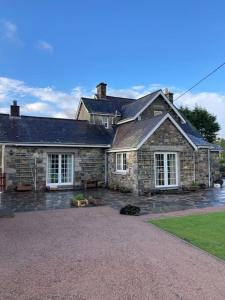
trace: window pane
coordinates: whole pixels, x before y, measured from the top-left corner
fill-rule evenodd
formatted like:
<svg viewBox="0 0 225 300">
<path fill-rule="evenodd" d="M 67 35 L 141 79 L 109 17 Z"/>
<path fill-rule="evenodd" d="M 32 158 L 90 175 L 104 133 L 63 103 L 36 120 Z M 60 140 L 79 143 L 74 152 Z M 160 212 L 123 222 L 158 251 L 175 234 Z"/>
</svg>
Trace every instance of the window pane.
<svg viewBox="0 0 225 300">
<path fill-rule="evenodd" d="M 177 185 L 177 157 L 175 153 L 158 153 L 160 154 L 155 154 L 155 166 L 156 186 L 170 186 Z"/>
<path fill-rule="evenodd" d="M 156 177 L 156 184 L 157 186 L 161 186 L 165 185 L 164 176 L 164 154 L 156 154 L 155 157 L 155 167 L 156 175 L 155 173 Z"/>
<path fill-rule="evenodd" d="M 61 157 L 61 183 L 71 183 L 72 181 L 72 155 L 70 154 L 62 154 Z"/>
<path fill-rule="evenodd" d="M 118 154 L 116 155 L 117 159 L 117 170 L 122 170 L 122 160 L 121 162 L 122 155 L 120 154 Z"/>
<path fill-rule="evenodd" d="M 72 159 L 72 155 L 70 154 L 49 154 L 48 157 L 48 168 L 47 183 L 52 184 L 68 183 L 72 183 L 72 174 L 73 170 Z M 60 157 L 61 159 L 61 165 L 60 162 Z"/>
<path fill-rule="evenodd" d="M 104 116 L 102 118 L 102 123 L 106 129 L 107 127 L 108 129 L 108 117 Z"/>
<path fill-rule="evenodd" d="M 47 182 L 50 183 L 58 183 L 59 179 L 59 155 L 55 154 L 50 154 L 48 157 L 48 177 Z"/>
<path fill-rule="evenodd" d="M 168 185 L 176 185 L 176 155 L 174 154 L 167 154 L 167 162 L 168 178 Z"/>
<path fill-rule="evenodd" d="M 123 156 L 123 170 L 126 170 L 127 168 L 126 155 L 126 153 L 124 153 Z"/>
</svg>

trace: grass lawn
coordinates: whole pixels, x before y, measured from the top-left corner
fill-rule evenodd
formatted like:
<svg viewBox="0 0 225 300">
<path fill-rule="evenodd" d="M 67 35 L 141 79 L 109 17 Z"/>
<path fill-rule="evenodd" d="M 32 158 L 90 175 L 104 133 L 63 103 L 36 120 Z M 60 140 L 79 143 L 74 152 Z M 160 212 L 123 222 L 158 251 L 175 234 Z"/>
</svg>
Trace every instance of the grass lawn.
<svg viewBox="0 0 225 300">
<path fill-rule="evenodd" d="M 225 212 L 214 212 L 216 213 L 211 213 L 199 215 L 193 215 L 181 217 L 166 218 L 164 219 L 152 220 L 149 222 L 173 234 L 214 255 L 224 260 L 225 260 Z"/>
</svg>

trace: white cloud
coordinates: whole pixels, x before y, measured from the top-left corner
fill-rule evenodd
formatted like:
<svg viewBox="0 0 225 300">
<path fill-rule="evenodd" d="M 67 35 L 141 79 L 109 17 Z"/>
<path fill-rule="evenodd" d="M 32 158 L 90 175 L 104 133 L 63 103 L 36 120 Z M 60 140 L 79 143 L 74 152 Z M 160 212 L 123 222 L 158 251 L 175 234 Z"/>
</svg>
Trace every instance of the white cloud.
<svg viewBox="0 0 225 300">
<path fill-rule="evenodd" d="M 39 49 L 49 53 L 52 53 L 54 49 L 54 48 L 50 43 L 43 40 L 39 40 L 37 44 L 37 46 Z"/>
<path fill-rule="evenodd" d="M 47 103 L 39 102 L 32 102 L 34 103 L 29 103 L 22 106 L 22 108 L 21 112 L 24 113 L 34 113 L 32 112 L 36 113 L 44 111 L 47 112 L 51 110 L 51 108 Z"/>
<path fill-rule="evenodd" d="M 53 117 L 56 118 L 68 118 L 68 115 L 67 114 L 62 112 L 60 112 L 53 114 Z"/>
<path fill-rule="evenodd" d="M 17 99 L 21 107 L 22 113 L 27 114 L 50 116 L 61 118 L 74 118 L 77 107 L 81 96 L 87 95 L 88 96 L 93 96 L 96 92 L 96 90 L 85 91 L 87 90 L 78 86 L 68 92 L 58 90 L 53 87 L 33 87 L 26 84 L 25 82 L 5 77 L 0 77 L 0 112 L 8 113 L 9 107 L 13 99 Z M 207 109 L 210 113 L 215 114 L 221 126 L 220 136 L 225 137 L 225 94 L 222 94 L 210 92 L 203 92 L 199 93 L 190 93 L 185 95 L 174 103 L 178 107 L 182 105 L 185 106 L 193 107 L 197 104 Z M 116 89 L 108 88 L 108 94 L 110 95 L 134 98 L 138 98 L 160 88 L 164 89 L 166 85 L 156 84 L 151 84 L 147 86 L 137 85 L 129 88 L 121 89 Z M 170 90 L 179 91 L 179 93 L 175 93 L 174 98 L 178 97 L 181 91 L 172 87 L 169 87 Z"/>
<path fill-rule="evenodd" d="M 0 23 L 0 34 L 1 38 L 10 42 L 17 43 L 15 44 L 21 45 L 23 44 L 21 39 L 20 38 L 18 33 L 18 29 L 16 25 L 12 22 L 8 20 L 1 20 Z"/>
<path fill-rule="evenodd" d="M 57 90 L 52 87 L 33 87 L 29 86 L 22 81 L 9 78 L 5 77 L 0 77 L 0 104 L 2 103 L 1 107 L 6 104 L 10 105 L 13 99 L 17 99 L 22 106 L 22 112 L 29 113 L 35 112 L 40 115 L 42 114 L 52 116 L 60 112 L 62 114 L 68 117 L 74 117 L 76 108 L 78 104 L 80 98 L 84 91 L 79 87 L 74 88 L 71 92 L 67 93 L 62 91 Z"/>
<path fill-rule="evenodd" d="M 136 99 L 141 97 L 156 90 L 160 89 L 164 89 L 164 85 L 160 84 L 150 84 L 146 86 L 142 85 L 136 85 L 129 88 L 121 89 L 116 89 L 108 88 L 108 94 L 110 95 L 124 97 L 132 98 Z M 94 90 L 91 92 L 95 92 Z"/>
</svg>

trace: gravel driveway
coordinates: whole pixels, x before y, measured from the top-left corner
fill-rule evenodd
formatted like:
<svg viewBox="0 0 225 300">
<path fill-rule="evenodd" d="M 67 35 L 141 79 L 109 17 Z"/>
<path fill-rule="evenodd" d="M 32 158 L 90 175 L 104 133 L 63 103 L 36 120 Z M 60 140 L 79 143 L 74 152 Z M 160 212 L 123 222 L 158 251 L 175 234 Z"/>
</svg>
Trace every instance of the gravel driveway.
<svg viewBox="0 0 225 300">
<path fill-rule="evenodd" d="M 0 219 L 0 299 L 7 300 L 73 299 L 82 300 L 107 300 L 184 299 L 225 299 L 225 264 L 214 258 L 170 236 L 144 221 L 139 217 L 120 216 L 116 210 L 109 207 L 90 208 L 46 211 L 23 213 L 18 213 L 14 219 Z"/>
</svg>

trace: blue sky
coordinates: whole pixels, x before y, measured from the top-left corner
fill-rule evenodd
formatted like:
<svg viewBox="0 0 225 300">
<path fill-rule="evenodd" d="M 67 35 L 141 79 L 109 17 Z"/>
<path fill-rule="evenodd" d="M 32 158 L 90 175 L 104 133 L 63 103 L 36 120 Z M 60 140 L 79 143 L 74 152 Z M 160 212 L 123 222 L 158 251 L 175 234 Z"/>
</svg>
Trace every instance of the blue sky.
<svg viewBox="0 0 225 300">
<path fill-rule="evenodd" d="M 7 112 L 10 101 L 15 97 L 22 106 L 22 110 L 24 114 L 72 117 L 81 95 L 93 95 L 96 84 L 101 81 L 108 83 L 109 92 L 117 95 L 138 97 L 155 89 L 168 87 L 178 95 L 225 60 L 225 1 L 219 1 L 125 1 L 109 1 L 95 0 L 90 1 L 20 0 L 0 0 L 0 108 L 1 112 Z M 204 106 L 217 116 L 222 128 L 221 135 L 225 136 L 225 67 L 223 68 L 187 95 L 176 102 L 178 106 L 182 104 L 192 106 L 196 103 Z"/>
</svg>

